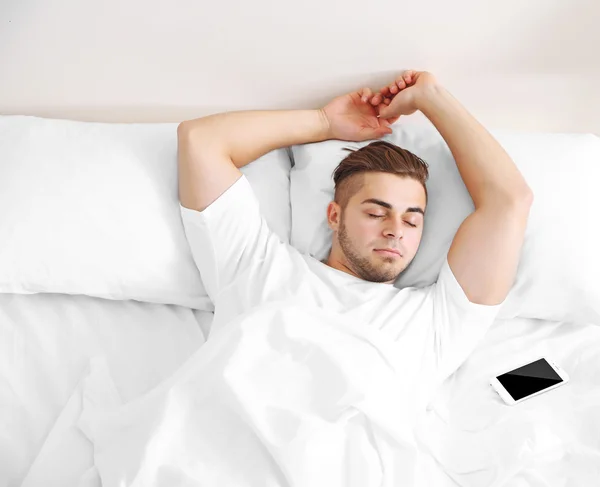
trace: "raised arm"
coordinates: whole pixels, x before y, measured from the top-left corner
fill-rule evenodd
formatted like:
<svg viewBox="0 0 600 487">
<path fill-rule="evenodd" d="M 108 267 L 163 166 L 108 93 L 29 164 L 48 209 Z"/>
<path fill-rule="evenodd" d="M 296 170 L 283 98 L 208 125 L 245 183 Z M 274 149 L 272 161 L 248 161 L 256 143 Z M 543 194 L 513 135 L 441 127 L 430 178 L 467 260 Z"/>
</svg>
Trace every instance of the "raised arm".
<svg viewBox="0 0 600 487">
<path fill-rule="evenodd" d="M 368 88 L 332 99 L 323 109 L 308 110 L 252 111 L 227 112 L 182 122 L 178 127 L 179 195 L 182 206 L 200 211 L 205 209 L 241 177 L 240 168 L 275 149 L 294 145 L 322 141 L 333 138 L 354 141 L 358 141 L 378 138 L 391 132 L 388 121 L 378 119 L 376 107 L 361 100 L 364 93 L 372 93 Z"/>
<path fill-rule="evenodd" d="M 242 175 L 239 169 L 269 152 L 278 148 L 296 144 L 326 140 L 328 127 L 322 110 L 294 110 L 292 111 L 247 111 L 222 113 L 184 122 L 178 126 L 179 195 L 182 206 L 200 211 L 206 208 L 232 185 Z"/>
<path fill-rule="evenodd" d="M 532 191 L 508 154 L 485 128 L 428 72 L 409 71 L 405 73 L 391 85 L 383 89 L 372 101 L 377 104 L 382 102 L 382 98 L 388 98 L 389 105 L 380 109 L 380 115 L 385 117 L 409 114 L 419 109 L 433 124 L 446 142 L 454 157 L 460 174 L 474 202 L 475 211 L 467 217 L 458 230 L 448 254 L 448 262 L 459 283 L 471 301 L 480 304 L 492 305 L 502 303 L 514 282 L 530 209 L 533 199 Z"/>
</svg>

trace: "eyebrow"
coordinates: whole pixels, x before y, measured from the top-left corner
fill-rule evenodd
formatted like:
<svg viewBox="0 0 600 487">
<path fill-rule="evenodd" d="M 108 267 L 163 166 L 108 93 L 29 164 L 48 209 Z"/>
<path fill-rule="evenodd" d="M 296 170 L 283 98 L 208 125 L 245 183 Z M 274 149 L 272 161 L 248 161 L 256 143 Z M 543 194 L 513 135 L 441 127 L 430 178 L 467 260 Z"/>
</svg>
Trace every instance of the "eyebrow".
<svg viewBox="0 0 600 487">
<path fill-rule="evenodd" d="M 381 200 L 374 198 L 370 198 L 361 202 L 361 206 L 362 204 L 373 203 L 382 206 L 388 209 L 394 210 L 394 208 L 391 204 Z M 405 213 L 412 212 L 421 213 L 424 217 L 424 211 L 422 208 L 418 207 L 410 207 L 406 209 Z"/>
</svg>

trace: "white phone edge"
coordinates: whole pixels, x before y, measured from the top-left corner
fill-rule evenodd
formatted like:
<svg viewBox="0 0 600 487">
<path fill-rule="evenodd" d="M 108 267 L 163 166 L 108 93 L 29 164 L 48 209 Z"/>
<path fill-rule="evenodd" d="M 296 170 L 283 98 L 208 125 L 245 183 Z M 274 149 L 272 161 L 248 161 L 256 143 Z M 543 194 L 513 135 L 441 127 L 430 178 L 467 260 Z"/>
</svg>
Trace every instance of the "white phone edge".
<svg viewBox="0 0 600 487">
<path fill-rule="evenodd" d="M 516 405 L 526 400 L 561 386 L 569 382 L 570 378 L 568 374 L 552 360 L 545 356 L 538 356 L 538 357 L 515 366 L 509 369 L 494 375 L 490 380 L 490 384 L 493 388 L 507 405 Z M 498 376 L 534 362 L 541 359 L 546 360 L 561 378 L 562 382 L 515 401 L 497 379 Z"/>
</svg>

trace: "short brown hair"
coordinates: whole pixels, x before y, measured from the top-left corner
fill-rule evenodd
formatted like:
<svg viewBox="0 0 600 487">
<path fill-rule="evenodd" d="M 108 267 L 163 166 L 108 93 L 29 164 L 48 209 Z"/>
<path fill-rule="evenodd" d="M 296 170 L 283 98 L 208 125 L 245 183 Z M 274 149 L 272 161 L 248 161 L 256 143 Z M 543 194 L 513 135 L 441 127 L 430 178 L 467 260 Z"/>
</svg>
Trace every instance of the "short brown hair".
<svg viewBox="0 0 600 487">
<path fill-rule="evenodd" d="M 364 184 L 364 172 L 384 172 L 414 179 L 421 183 L 424 189 L 427 203 L 428 197 L 426 183 L 429 176 L 427 163 L 411 152 L 391 143 L 384 141 L 375 141 L 357 150 L 346 147 L 342 149 L 352 152 L 341 161 L 334 171 L 333 176 L 335 187 L 334 199 L 344 211 L 351 197 L 361 190 Z"/>
</svg>

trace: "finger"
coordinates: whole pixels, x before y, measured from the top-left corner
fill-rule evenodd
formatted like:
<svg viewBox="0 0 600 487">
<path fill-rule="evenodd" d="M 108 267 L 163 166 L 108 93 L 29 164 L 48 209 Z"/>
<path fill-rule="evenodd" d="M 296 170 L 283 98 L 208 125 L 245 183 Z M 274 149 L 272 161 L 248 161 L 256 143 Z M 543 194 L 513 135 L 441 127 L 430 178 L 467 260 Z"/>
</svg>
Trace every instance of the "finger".
<svg viewBox="0 0 600 487">
<path fill-rule="evenodd" d="M 375 94 L 371 101 L 373 105 L 378 105 L 383 102 L 383 97 L 380 93 L 376 93 L 378 94 Z"/>
<path fill-rule="evenodd" d="M 404 80 L 404 78 L 400 78 L 396 80 L 396 84 L 400 90 L 404 89 L 406 88 L 406 84 Z"/>
<path fill-rule="evenodd" d="M 387 118 L 383 119 L 387 122 L 388 126 L 391 125 L 397 121 L 400 117 L 399 116 L 397 117 Z"/>
<path fill-rule="evenodd" d="M 389 86 L 389 89 L 390 93 L 395 94 L 397 94 L 399 91 L 398 87 L 395 85 L 397 84 L 393 84 Z"/>
<path fill-rule="evenodd" d="M 388 96 L 390 95 L 389 91 L 389 87 L 387 86 L 386 86 L 380 90 L 380 93 L 384 96 Z"/>
<path fill-rule="evenodd" d="M 385 105 L 389 105 L 391 103 L 391 99 L 389 98 L 385 98 L 384 97 L 383 102 Z"/>
<path fill-rule="evenodd" d="M 414 71 L 412 70 L 408 70 L 403 74 L 403 78 L 407 84 L 411 83 L 412 78 L 413 80 Z"/>
<path fill-rule="evenodd" d="M 371 89 L 367 87 L 363 87 L 360 93 L 361 99 L 364 102 L 368 102 L 370 98 L 371 98 L 373 94 Z"/>
<path fill-rule="evenodd" d="M 391 129 L 387 128 L 383 129 L 384 128 L 371 131 L 372 135 L 368 138 L 378 139 L 386 135 L 393 133 Z"/>
<path fill-rule="evenodd" d="M 383 135 L 392 133 L 392 128 L 388 125 L 391 125 L 384 119 L 380 119 L 381 129 L 380 127 L 380 132 L 384 133 L 383 134 Z"/>
<path fill-rule="evenodd" d="M 388 113 L 388 110 L 387 106 L 383 106 L 381 104 L 378 113 L 378 115 L 380 119 L 385 119 L 389 118 L 385 115 Z"/>
</svg>

